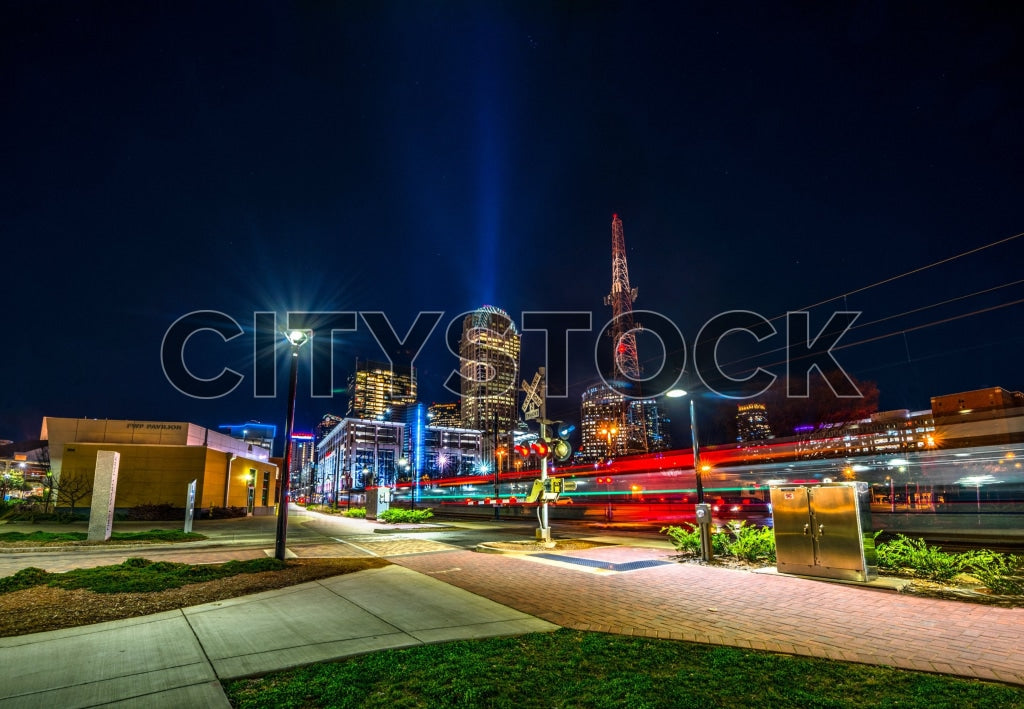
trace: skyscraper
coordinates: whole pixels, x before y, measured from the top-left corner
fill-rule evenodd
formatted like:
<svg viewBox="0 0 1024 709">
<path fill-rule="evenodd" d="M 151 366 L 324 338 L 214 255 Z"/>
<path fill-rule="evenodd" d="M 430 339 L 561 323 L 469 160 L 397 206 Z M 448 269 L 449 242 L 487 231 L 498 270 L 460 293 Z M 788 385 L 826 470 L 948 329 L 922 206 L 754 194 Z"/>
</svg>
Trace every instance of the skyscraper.
<svg viewBox="0 0 1024 709">
<path fill-rule="evenodd" d="M 521 337 L 507 312 L 493 306 L 485 305 L 465 317 L 460 345 L 461 403 L 462 424 L 464 428 L 504 434 L 512 430 L 517 422 L 518 380 Z"/>
<path fill-rule="evenodd" d="M 353 418 L 369 419 L 386 416 L 392 407 L 407 406 L 415 403 L 417 394 L 416 376 L 414 367 L 401 367 L 386 363 L 371 361 L 360 362 L 357 358 L 355 371 L 350 376 L 348 385 L 350 396 L 347 417 Z"/>
<path fill-rule="evenodd" d="M 460 406 L 458 402 L 446 402 L 442 403 L 433 403 L 427 407 L 427 415 L 430 425 L 434 426 L 453 427 L 461 427 L 462 423 L 461 417 Z"/>
<path fill-rule="evenodd" d="M 669 426 L 671 422 L 655 399 L 642 399 L 629 402 L 635 419 L 642 419 L 642 423 L 648 451 L 655 452 L 668 450 L 672 447 L 671 434 Z"/>
<path fill-rule="evenodd" d="M 325 414 L 320 422 L 316 426 L 314 431 L 315 441 L 315 447 L 319 445 L 322 440 L 343 420 L 343 417 L 331 414 Z"/>
<path fill-rule="evenodd" d="M 760 403 L 738 404 L 736 417 L 737 429 L 737 440 L 741 442 L 748 442 L 773 438 L 773 434 L 769 423 L 765 404 Z"/>
<path fill-rule="evenodd" d="M 308 496 L 311 485 L 313 464 L 315 460 L 315 439 L 313 433 L 292 433 L 292 450 L 289 479 L 292 490 L 298 492 L 298 496 Z"/>
<path fill-rule="evenodd" d="M 580 462 L 587 462 L 620 455 L 626 448 L 627 431 L 622 424 L 625 399 L 620 393 L 603 383 L 597 383 L 586 389 L 582 396 L 580 427 L 582 442 L 576 458 Z"/>
</svg>

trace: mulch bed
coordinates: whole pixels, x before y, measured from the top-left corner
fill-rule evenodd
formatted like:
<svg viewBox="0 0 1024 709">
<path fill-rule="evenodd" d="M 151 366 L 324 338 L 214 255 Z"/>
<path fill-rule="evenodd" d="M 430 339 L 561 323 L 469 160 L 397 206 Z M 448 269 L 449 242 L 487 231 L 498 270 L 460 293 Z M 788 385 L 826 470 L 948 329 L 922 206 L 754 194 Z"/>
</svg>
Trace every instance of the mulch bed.
<svg viewBox="0 0 1024 709">
<path fill-rule="evenodd" d="M 340 559 L 292 559 L 285 570 L 245 574 L 158 592 L 107 594 L 78 589 L 69 590 L 40 586 L 0 595 L 0 637 L 16 636 L 152 614 L 290 586 L 342 574 L 389 565 L 386 560 L 378 558 L 344 558 Z"/>
</svg>

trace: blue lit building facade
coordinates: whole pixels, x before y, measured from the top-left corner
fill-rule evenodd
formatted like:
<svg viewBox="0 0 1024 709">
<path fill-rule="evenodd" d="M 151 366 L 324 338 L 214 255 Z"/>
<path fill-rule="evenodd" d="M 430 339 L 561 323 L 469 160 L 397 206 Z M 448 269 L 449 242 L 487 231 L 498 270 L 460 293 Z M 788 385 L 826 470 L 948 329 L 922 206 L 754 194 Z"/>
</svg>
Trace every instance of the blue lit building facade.
<svg viewBox="0 0 1024 709">
<path fill-rule="evenodd" d="M 418 404 L 404 409 L 399 420 L 345 418 L 325 435 L 316 448 L 315 478 L 312 494 L 313 501 L 329 504 L 340 496 L 344 499 L 352 491 L 363 492 L 367 487 L 388 486 L 410 481 L 416 484 L 431 480 L 478 473 L 481 460 L 481 432 L 469 429 L 427 425 L 426 408 Z"/>
</svg>

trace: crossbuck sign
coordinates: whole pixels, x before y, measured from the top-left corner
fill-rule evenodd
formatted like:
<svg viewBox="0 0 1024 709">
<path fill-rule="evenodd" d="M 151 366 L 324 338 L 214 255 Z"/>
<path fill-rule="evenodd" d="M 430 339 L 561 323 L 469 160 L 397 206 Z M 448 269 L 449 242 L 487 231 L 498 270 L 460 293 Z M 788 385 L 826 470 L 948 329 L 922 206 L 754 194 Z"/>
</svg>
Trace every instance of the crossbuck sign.
<svg viewBox="0 0 1024 709">
<path fill-rule="evenodd" d="M 522 411 L 526 420 L 532 420 L 540 417 L 540 409 L 542 401 L 541 396 L 541 389 L 543 377 L 542 367 L 534 376 L 532 382 L 528 383 L 525 379 L 522 383 L 522 389 L 526 396 L 522 405 Z"/>
</svg>

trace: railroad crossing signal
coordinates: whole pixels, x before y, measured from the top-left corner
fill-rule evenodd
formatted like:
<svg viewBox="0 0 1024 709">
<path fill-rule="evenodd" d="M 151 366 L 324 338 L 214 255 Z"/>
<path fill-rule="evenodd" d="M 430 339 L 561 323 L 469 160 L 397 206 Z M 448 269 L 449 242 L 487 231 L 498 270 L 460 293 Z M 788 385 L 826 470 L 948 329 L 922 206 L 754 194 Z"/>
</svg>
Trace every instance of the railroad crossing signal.
<svg viewBox="0 0 1024 709">
<path fill-rule="evenodd" d="M 532 503 L 537 502 L 539 498 L 545 502 L 556 501 L 563 492 L 575 491 L 577 488 L 577 482 L 572 480 L 554 477 L 556 478 L 536 479 L 533 482 L 532 488 L 525 500 L 526 503 Z"/>
<path fill-rule="evenodd" d="M 531 490 L 525 500 L 526 503 L 531 503 L 536 502 L 544 490 L 544 481 L 539 479 L 535 479 Z"/>
<path fill-rule="evenodd" d="M 523 379 L 522 386 L 522 390 L 526 395 L 522 405 L 522 411 L 526 420 L 532 420 L 540 417 L 542 404 L 543 389 L 543 377 L 544 369 L 542 366 L 535 374 L 531 383 Z"/>
<path fill-rule="evenodd" d="M 568 442 L 560 438 L 558 439 L 539 439 L 532 442 L 527 445 L 521 444 L 514 446 L 515 452 L 525 459 L 531 455 L 535 455 L 542 460 L 546 458 L 559 462 L 563 462 L 569 459 L 572 454 L 572 449 Z"/>
<path fill-rule="evenodd" d="M 569 443 L 565 440 L 561 438 L 546 441 L 549 450 L 549 454 L 556 462 L 563 462 L 569 459 L 572 454 L 572 449 Z"/>
</svg>

